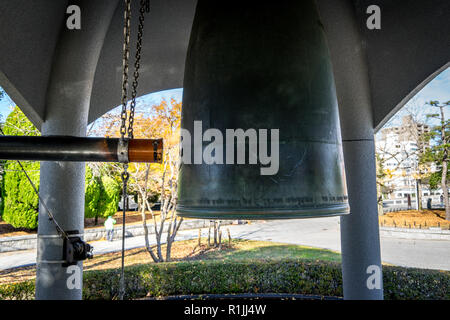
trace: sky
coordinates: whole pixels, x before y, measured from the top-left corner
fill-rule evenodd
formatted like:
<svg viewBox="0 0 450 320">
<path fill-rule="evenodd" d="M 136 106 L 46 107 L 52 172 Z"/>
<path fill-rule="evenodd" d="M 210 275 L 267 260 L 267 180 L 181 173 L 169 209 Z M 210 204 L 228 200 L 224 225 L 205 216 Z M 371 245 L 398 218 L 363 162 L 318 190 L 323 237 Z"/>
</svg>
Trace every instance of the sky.
<svg viewBox="0 0 450 320">
<path fill-rule="evenodd" d="M 3 98 L 0 101 L 0 121 L 2 121 L 3 122 L 12 109 L 12 108 L 15 104 L 7 94 L 5 94 Z M 1 90 L 1 86 L 0 88 Z"/>
<path fill-rule="evenodd" d="M 391 119 L 384 127 L 396 126 L 401 123 L 401 117 L 406 114 L 409 106 L 410 106 L 416 109 L 421 109 L 420 115 L 422 116 L 422 121 L 426 121 L 425 114 L 437 113 L 440 109 L 426 105 L 426 103 L 432 100 L 438 101 L 442 104 L 445 102 L 450 101 L 450 68 L 447 68 L 429 83 L 420 91 L 395 115 Z M 450 107 L 446 107 L 444 111 L 447 119 L 450 117 Z M 432 121 L 431 124 L 435 124 Z"/>
<path fill-rule="evenodd" d="M 182 95 L 183 91 L 182 88 L 177 88 L 179 89 L 174 89 L 162 91 L 142 96 L 141 98 L 148 104 L 159 104 L 164 98 L 167 102 L 168 101 L 172 98 L 173 98 L 178 101 L 182 101 Z"/>
<path fill-rule="evenodd" d="M 174 99 L 178 102 L 182 102 L 182 98 L 183 88 L 174 89 L 157 92 L 141 96 L 136 98 L 136 102 L 135 113 L 144 113 L 148 110 L 148 106 L 156 105 L 160 104 L 162 100 L 171 101 L 169 100 Z M 95 135 L 95 131 L 103 124 L 97 120 L 96 122 L 92 123 L 88 126 L 88 133 L 93 129 Z M 119 105 L 114 108 L 107 113 L 119 115 L 123 105 Z M 128 103 L 128 110 L 129 108 L 129 102 Z"/>
<path fill-rule="evenodd" d="M 428 84 L 409 101 L 406 105 L 407 106 L 415 105 L 421 108 L 423 114 L 436 112 L 436 108 L 427 107 L 425 103 L 431 100 L 436 100 L 442 103 L 450 100 L 450 68 L 447 68 Z M 168 101 L 172 98 L 178 101 L 182 101 L 182 88 L 178 88 L 149 94 L 137 98 L 137 112 L 139 109 L 139 105 L 148 105 L 159 104 L 163 98 Z M 7 95 L 0 101 L 0 120 L 4 121 L 12 109 L 15 104 Z M 403 114 L 405 114 L 407 108 L 403 107 L 385 126 L 391 126 L 398 125 Z M 447 119 L 450 115 L 450 107 L 447 107 L 445 111 Z M 118 110 L 119 106 L 114 109 Z"/>
<path fill-rule="evenodd" d="M 139 110 L 139 105 L 151 105 L 158 104 L 164 99 L 169 102 L 172 98 L 178 101 L 182 101 L 182 93 L 183 91 L 181 87 L 176 89 L 166 90 L 141 96 L 136 99 L 137 105 L 137 110 Z M 11 98 L 6 94 L 4 98 L 0 102 L 0 111 L 1 121 L 4 121 L 15 105 Z M 113 109 L 113 112 L 117 112 L 122 106 L 118 106 Z"/>
</svg>

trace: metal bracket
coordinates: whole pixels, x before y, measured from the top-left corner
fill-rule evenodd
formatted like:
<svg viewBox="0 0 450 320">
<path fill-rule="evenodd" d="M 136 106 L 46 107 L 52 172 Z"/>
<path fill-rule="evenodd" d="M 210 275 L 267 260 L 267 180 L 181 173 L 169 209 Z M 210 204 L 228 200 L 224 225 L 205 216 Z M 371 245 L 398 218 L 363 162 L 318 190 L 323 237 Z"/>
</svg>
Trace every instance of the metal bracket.
<svg viewBox="0 0 450 320">
<path fill-rule="evenodd" d="M 53 264 L 63 264 L 67 262 L 64 260 L 38 260 L 37 263 Z"/>
<path fill-rule="evenodd" d="M 154 161 L 157 162 L 159 161 L 158 152 L 157 153 L 158 149 L 158 141 L 154 141 L 153 143 L 154 151 Z"/>
<path fill-rule="evenodd" d="M 64 238 L 60 235 L 39 235 L 37 237 L 42 239 L 46 239 L 61 238 L 61 239 Z M 82 237 L 85 235 L 83 234 L 70 234 L 66 235 L 70 238 L 71 237 Z"/>
<path fill-rule="evenodd" d="M 121 163 L 127 163 L 129 162 L 128 153 L 128 139 L 120 139 L 118 145 L 117 151 L 118 161 Z"/>
</svg>

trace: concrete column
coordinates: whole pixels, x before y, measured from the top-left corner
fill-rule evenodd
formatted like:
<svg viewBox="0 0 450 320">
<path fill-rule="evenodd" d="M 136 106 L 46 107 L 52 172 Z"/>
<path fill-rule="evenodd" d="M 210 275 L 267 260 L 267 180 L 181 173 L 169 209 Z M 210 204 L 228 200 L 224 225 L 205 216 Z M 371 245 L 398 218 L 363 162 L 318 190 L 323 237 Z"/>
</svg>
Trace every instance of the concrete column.
<svg viewBox="0 0 450 320">
<path fill-rule="evenodd" d="M 85 136 L 93 81 L 98 60 L 105 36 L 115 9 L 117 5 L 117 0 L 83 0 L 70 2 L 81 7 L 81 30 L 70 30 L 62 26 L 60 39 L 53 60 L 52 73 L 48 88 L 46 114 L 42 129 L 42 135 L 62 135 Z M 77 230 L 84 233 L 84 206 L 85 164 L 70 162 L 41 162 L 40 195 L 60 225 L 65 230 Z M 48 218 L 47 213 L 40 204 L 39 217 L 36 292 L 36 299 L 81 299 L 82 267 L 81 261 L 75 268 L 64 268 L 61 264 L 47 262 L 62 259 L 62 239 L 55 237 L 57 233 L 55 226 Z"/>
<path fill-rule="evenodd" d="M 375 152 L 370 89 L 365 51 L 361 40 L 352 2 L 348 0 L 337 1 L 319 0 L 318 4 L 321 17 L 328 37 L 335 77 L 340 113 L 344 156 L 351 214 L 341 218 L 341 243 L 344 298 L 349 299 L 378 300 L 383 299 L 380 246 L 377 203 Z"/>
</svg>

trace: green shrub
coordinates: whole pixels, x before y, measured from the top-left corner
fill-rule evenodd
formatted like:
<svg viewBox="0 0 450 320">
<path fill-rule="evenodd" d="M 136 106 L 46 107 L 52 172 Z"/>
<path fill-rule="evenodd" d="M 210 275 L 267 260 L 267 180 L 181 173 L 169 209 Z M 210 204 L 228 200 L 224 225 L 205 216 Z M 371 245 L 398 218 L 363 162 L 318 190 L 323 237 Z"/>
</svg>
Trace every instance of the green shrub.
<svg viewBox="0 0 450 320">
<path fill-rule="evenodd" d="M 94 218 L 99 216 L 98 203 L 100 198 L 101 190 L 101 183 L 99 177 L 94 177 L 92 171 L 88 165 L 86 165 L 86 171 L 85 194 L 85 218 Z"/>
<path fill-rule="evenodd" d="M 35 293 L 35 280 L 28 280 L 28 281 L 17 283 L 4 285 L 0 285 L 0 300 L 30 300 L 34 299 Z"/>
<path fill-rule="evenodd" d="M 101 185 L 101 190 L 99 198 L 98 207 L 98 215 L 101 217 L 106 217 L 114 215 L 117 211 L 120 198 L 120 194 L 121 188 L 118 182 L 114 179 L 105 175 L 100 177 Z"/>
<path fill-rule="evenodd" d="M 414 300 L 426 300 L 430 299 L 435 300 L 441 299 L 450 300 L 450 272 L 448 271 L 429 270 L 412 268 L 407 268 L 388 266 L 390 267 L 383 267 L 384 294 L 386 299 L 395 300 L 413 299 Z"/>
<path fill-rule="evenodd" d="M 275 292 L 335 296 L 342 296 L 342 287 L 340 273 L 340 268 L 339 264 L 308 261 L 288 260 L 284 261 L 245 261 L 239 262 L 205 261 L 152 264 L 129 267 L 126 271 L 127 288 L 126 292 L 128 299 L 150 296 L 159 296 L 196 294 L 271 293 Z M 119 281 L 119 271 L 114 269 L 105 271 L 92 271 L 85 274 L 83 299 L 116 299 L 118 295 Z"/>
<path fill-rule="evenodd" d="M 149 296 L 158 296 L 200 294 L 267 293 L 292 293 L 308 295 L 333 296 L 339 297 L 343 296 L 341 268 L 339 263 L 299 260 L 236 261 L 208 261 L 176 262 L 134 266 L 126 268 L 126 298 L 131 299 Z M 384 295 L 386 300 L 403 300 L 450 299 L 450 272 L 383 266 L 384 280 Z M 117 299 L 118 294 L 120 270 L 116 269 L 85 272 L 83 287 L 83 299 Z M 28 299 L 34 297 L 34 279 L 26 282 L 12 285 L 0 286 L 0 299 Z"/>
<path fill-rule="evenodd" d="M 118 209 L 121 188 L 119 183 L 114 179 L 105 175 L 100 177 L 94 176 L 91 169 L 87 165 L 86 172 L 85 197 L 85 217 L 87 218 L 106 217 L 114 215 Z"/>
<path fill-rule="evenodd" d="M 37 229 L 37 224 L 39 199 L 25 175 L 22 171 L 17 161 L 5 161 L 3 177 L 1 187 L 1 195 L 2 199 L 0 211 L 3 220 L 8 223 L 17 228 Z M 11 135 L 15 136 L 20 135 L 34 136 L 41 135 L 35 127 L 16 106 L 13 111 L 7 117 L 3 130 L 6 135 Z M 39 178 L 40 162 L 21 161 L 22 165 L 37 188 L 39 188 Z"/>
</svg>

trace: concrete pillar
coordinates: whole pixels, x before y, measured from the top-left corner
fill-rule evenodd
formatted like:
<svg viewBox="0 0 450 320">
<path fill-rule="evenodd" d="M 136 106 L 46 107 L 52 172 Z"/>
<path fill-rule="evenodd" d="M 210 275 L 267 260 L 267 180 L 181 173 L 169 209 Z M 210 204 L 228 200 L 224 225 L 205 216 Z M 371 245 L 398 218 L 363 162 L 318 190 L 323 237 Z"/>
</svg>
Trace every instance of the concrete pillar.
<svg viewBox="0 0 450 320">
<path fill-rule="evenodd" d="M 370 89 L 365 51 L 361 40 L 352 2 L 348 0 L 337 1 L 319 0 L 318 4 L 320 13 L 329 41 L 338 98 L 349 200 L 351 215 L 341 217 L 341 240 L 344 298 L 349 299 L 379 300 L 383 299 L 380 246 L 377 203 L 375 152 Z"/>
<path fill-rule="evenodd" d="M 81 30 L 70 30 L 62 26 L 60 39 L 53 60 L 52 73 L 48 88 L 46 114 L 42 129 L 42 135 L 62 135 L 85 136 L 93 81 L 98 60 L 105 36 L 115 9 L 117 5 L 117 0 L 83 0 L 70 2 L 81 7 Z M 70 162 L 41 162 L 40 195 L 60 225 L 65 230 L 77 230 L 84 233 L 84 194 L 85 164 Z M 54 225 L 48 218 L 47 213 L 41 204 L 39 212 L 37 267 L 36 290 L 36 299 L 81 299 L 82 295 L 81 285 L 82 273 L 82 262 L 78 264 L 77 268 L 65 268 L 59 263 L 51 263 L 62 259 L 62 239 L 56 236 L 57 232 Z"/>
</svg>

